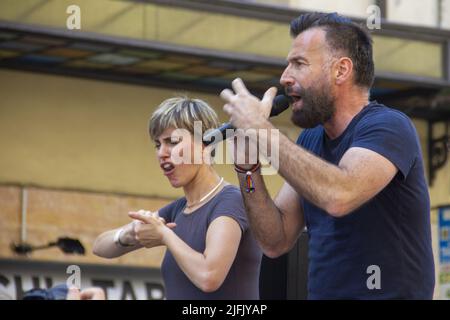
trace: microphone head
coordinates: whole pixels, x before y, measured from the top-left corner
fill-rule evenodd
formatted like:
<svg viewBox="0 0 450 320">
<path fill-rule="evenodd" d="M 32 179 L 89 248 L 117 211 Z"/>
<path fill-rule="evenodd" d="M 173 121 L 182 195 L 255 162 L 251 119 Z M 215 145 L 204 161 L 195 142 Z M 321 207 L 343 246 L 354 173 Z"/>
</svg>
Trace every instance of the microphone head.
<svg viewBox="0 0 450 320">
<path fill-rule="evenodd" d="M 292 100 L 289 96 L 283 95 L 278 95 L 274 98 L 270 116 L 271 117 L 276 116 L 286 110 L 289 106 L 292 101 Z"/>
<path fill-rule="evenodd" d="M 216 141 L 216 136 L 222 136 L 222 140 L 226 140 L 226 130 L 235 128 L 229 123 L 225 123 L 220 127 L 208 133 L 203 136 L 203 141 L 204 145 L 214 144 L 221 141 Z M 286 110 L 289 106 L 292 100 L 289 96 L 283 95 L 279 95 L 274 98 L 270 115 L 270 117 L 276 116 Z"/>
</svg>

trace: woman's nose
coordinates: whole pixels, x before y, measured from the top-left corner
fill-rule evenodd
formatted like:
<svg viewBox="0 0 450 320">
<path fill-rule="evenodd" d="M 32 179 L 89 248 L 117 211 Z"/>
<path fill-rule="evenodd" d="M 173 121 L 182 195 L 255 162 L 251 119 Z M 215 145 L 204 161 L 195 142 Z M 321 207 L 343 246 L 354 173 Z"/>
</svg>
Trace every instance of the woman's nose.
<svg viewBox="0 0 450 320">
<path fill-rule="evenodd" d="M 158 157 L 162 159 L 162 158 L 166 158 L 170 157 L 170 151 L 171 153 L 170 147 L 163 143 L 164 144 L 161 144 L 158 150 Z"/>
</svg>

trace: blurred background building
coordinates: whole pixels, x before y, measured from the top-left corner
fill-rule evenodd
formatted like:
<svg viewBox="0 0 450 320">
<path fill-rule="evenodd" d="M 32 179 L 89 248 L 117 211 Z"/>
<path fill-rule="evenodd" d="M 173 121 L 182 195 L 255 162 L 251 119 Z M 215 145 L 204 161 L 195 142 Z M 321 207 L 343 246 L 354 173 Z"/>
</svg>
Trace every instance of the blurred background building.
<svg viewBox="0 0 450 320">
<path fill-rule="evenodd" d="M 206 100 L 216 109 L 222 121 L 226 120 L 218 94 L 236 77 L 241 77 L 252 91 L 259 95 L 272 85 L 277 85 L 290 47 L 289 21 L 305 11 L 339 12 L 365 24 L 377 7 L 381 15 L 381 28 L 373 30 L 376 79 L 371 98 L 404 111 L 413 119 L 422 143 L 432 204 L 431 217 L 436 270 L 435 299 L 450 299 L 450 165 L 448 160 L 450 108 L 450 0 L 264 0 L 258 1 L 196 0 L 1 0 L 0 5 L 0 220 L 0 289 L 12 298 L 20 298 L 23 292 L 34 287 L 48 287 L 65 280 L 76 272 L 68 265 L 80 266 L 82 284 L 103 286 L 111 299 L 162 299 L 164 294 L 159 268 L 165 248 L 142 250 L 110 261 L 92 255 L 92 242 L 99 233 L 128 222 L 127 211 L 142 209 L 155 210 L 181 195 L 181 191 L 172 188 L 161 173 L 147 131 L 148 118 L 161 101 L 177 94 L 186 94 Z M 305 297 L 306 245 L 303 235 L 292 252 L 276 260 L 264 259 L 261 281 L 262 298 L 300 299 Z M 85 247 L 85 255 L 64 254 L 57 246 L 23 255 L 12 249 L 12 244 L 45 245 L 61 237 L 77 238 Z M 287 112 L 273 120 L 276 126 L 294 140 L 300 131 L 292 125 Z M 230 165 L 217 165 L 219 173 L 232 183 L 238 183 Z M 275 195 L 283 181 L 277 175 L 266 179 L 271 194 Z M 75 28 L 78 14 L 81 29 Z"/>
</svg>

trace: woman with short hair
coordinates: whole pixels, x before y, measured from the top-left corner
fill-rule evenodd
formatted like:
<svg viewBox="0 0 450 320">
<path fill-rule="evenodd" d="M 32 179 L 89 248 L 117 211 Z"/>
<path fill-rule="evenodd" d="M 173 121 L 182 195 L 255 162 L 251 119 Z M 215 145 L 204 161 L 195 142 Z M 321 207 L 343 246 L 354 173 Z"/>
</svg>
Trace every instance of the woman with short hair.
<svg viewBox="0 0 450 320">
<path fill-rule="evenodd" d="M 194 127 L 202 128 L 202 132 L 219 127 L 217 116 L 211 107 L 202 100 L 179 97 L 165 100 L 152 115 L 149 125 L 150 138 L 155 142 L 157 156 L 161 169 L 173 187 L 183 189 L 185 196 L 176 200 L 154 213 L 142 210 L 128 213 L 134 221 L 120 228 L 103 233 L 95 240 L 94 253 L 101 257 L 112 258 L 143 247 L 149 248 L 164 244 L 167 248 L 161 268 L 167 299 L 259 299 L 259 276 L 262 253 L 250 231 L 241 194 L 239 188 L 224 181 L 213 168 L 201 138 L 194 139 Z M 194 161 L 196 149 L 201 151 L 201 161 Z"/>
</svg>

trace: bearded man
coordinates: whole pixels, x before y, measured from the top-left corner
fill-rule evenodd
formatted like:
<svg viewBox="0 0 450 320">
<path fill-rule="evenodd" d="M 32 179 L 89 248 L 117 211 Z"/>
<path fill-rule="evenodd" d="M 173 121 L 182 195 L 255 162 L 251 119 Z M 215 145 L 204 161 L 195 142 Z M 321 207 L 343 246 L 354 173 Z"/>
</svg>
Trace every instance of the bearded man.
<svg viewBox="0 0 450 320">
<path fill-rule="evenodd" d="M 308 299 L 432 299 L 434 285 L 434 264 L 431 244 L 430 205 L 419 139 L 411 121 L 405 114 L 368 99 L 374 73 L 371 36 L 364 28 L 337 14 L 311 13 L 299 16 L 291 22 L 292 46 L 287 57 L 287 66 L 281 77 L 280 83 L 292 100 L 292 123 L 304 128 L 295 144 L 280 132 L 279 139 L 279 173 L 286 182 L 273 201 L 269 195 L 260 172 L 260 164 L 235 163 L 252 232 L 267 256 L 278 257 L 292 248 L 302 230 L 306 227 L 309 239 Z M 277 88 L 270 88 L 261 100 L 250 94 L 241 79 L 232 81 L 233 91 L 229 89 L 222 91 L 221 96 L 226 102 L 224 109 L 230 116 L 230 121 L 237 129 L 275 129 L 267 119 Z"/>
</svg>

